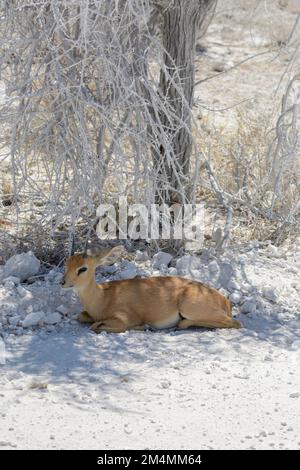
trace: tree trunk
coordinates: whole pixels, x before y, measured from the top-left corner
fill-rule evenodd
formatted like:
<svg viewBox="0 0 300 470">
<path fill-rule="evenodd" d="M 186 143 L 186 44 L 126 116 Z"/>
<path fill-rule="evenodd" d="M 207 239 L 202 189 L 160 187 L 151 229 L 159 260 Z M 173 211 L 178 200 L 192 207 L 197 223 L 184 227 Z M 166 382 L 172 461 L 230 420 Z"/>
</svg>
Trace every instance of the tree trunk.
<svg viewBox="0 0 300 470">
<path fill-rule="evenodd" d="M 174 0 L 166 2 L 166 6 L 162 11 L 163 22 L 162 27 L 162 40 L 165 51 L 164 56 L 164 65 L 161 69 L 158 92 L 165 103 L 164 108 L 159 110 L 160 132 L 160 145 L 153 148 L 153 157 L 155 173 L 158 182 L 156 192 L 156 203 L 164 202 L 168 204 L 189 202 L 190 198 L 190 185 L 189 176 L 193 141 L 191 132 L 191 113 L 193 102 L 194 78 L 194 61 L 196 37 L 207 15 L 215 4 L 215 0 Z"/>
</svg>

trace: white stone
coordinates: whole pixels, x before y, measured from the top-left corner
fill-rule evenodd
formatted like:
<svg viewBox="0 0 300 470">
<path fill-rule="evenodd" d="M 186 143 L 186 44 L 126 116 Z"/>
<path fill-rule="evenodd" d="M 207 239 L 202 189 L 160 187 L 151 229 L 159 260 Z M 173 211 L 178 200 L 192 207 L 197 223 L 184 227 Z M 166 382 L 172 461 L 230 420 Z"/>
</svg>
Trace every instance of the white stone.
<svg viewBox="0 0 300 470">
<path fill-rule="evenodd" d="M 281 254 L 276 246 L 275 246 L 271 244 L 266 248 L 265 252 L 271 257 L 277 258 L 281 256 Z"/>
<path fill-rule="evenodd" d="M 299 398 L 300 397 L 300 393 L 299 392 L 296 392 L 292 393 L 288 396 L 291 398 Z"/>
<path fill-rule="evenodd" d="M 278 298 L 278 296 L 276 292 L 275 292 L 273 288 L 269 287 L 264 287 L 262 291 L 264 297 L 268 300 L 273 302 L 277 302 Z"/>
<path fill-rule="evenodd" d="M 241 256 L 240 254 L 239 260 L 240 264 L 244 265 L 245 264 L 247 263 L 248 259 L 247 255 L 246 254 L 242 254 Z"/>
<path fill-rule="evenodd" d="M 66 307 L 62 304 L 56 308 L 56 311 L 64 315 L 66 315 L 69 311 L 67 307 Z"/>
<path fill-rule="evenodd" d="M 176 268 L 179 276 L 180 275 L 192 275 L 194 271 L 198 271 L 202 266 L 202 262 L 200 258 L 187 254 L 178 259 L 176 263 Z"/>
<path fill-rule="evenodd" d="M 170 263 L 173 257 L 173 256 L 168 253 L 164 252 L 157 252 L 153 257 L 152 263 L 153 269 L 160 269 L 162 266 L 167 267 Z"/>
<path fill-rule="evenodd" d="M 37 325 L 44 320 L 45 316 L 46 315 L 42 312 L 34 312 L 29 314 L 28 314 L 23 321 L 22 324 L 23 327 L 26 328 Z"/>
<path fill-rule="evenodd" d="M 12 316 L 14 317 L 9 317 L 8 320 L 9 324 L 12 325 L 16 326 L 19 322 L 21 318 L 20 316 Z"/>
<path fill-rule="evenodd" d="M 32 298 L 32 296 L 31 292 L 26 289 L 22 286 L 17 286 L 17 290 L 18 294 L 22 297 L 25 297 Z"/>
<path fill-rule="evenodd" d="M 46 332 L 51 332 L 55 331 L 55 326 L 53 325 L 48 325 L 46 329 L 48 331 Z"/>
<path fill-rule="evenodd" d="M 20 283 L 20 278 L 15 276 L 8 276 L 10 277 L 6 277 L 3 281 L 4 285 L 8 282 L 12 283 L 11 282 L 15 285 L 21 284 Z"/>
<path fill-rule="evenodd" d="M 101 268 L 101 272 L 105 274 L 114 274 L 117 270 L 119 268 L 119 264 L 118 263 L 114 263 L 113 265 L 108 266 L 104 266 Z"/>
<path fill-rule="evenodd" d="M 240 285 L 233 279 L 231 279 L 228 283 L 227 288 L 231 291 L 236 290 L 240 290 Z"/>
<path fill-rule="evenodd" d="M 7 289 L 13 289 L 15 286 L 14 282 L 10 281 L 11 280 L 6 280 L 4 283 L 4 287 Z"/>
<path fill-rule="evenodd" d="M 48 272 L 47 277 L 49 278 L 53 278 L 57 275 L 57 271 L 56 269 L 52 269 Z"/>
<path fill-rule="evenodd" d="M 138 261 L 147 261 L 149 258 L 148 253 L 145 251 L 143 252 L 139 250 L 137 250 L 135 256 L 135 260 Z"/>
<path fill-rule="evenodd" d="M 53 312 L 55 313 L 48 314 L 45 319 L 45 323 L 48 325 L 53 325 L 61 322 L 61 315 L 57 312 Z"/>
<path fill-rule="evenodd" d="M 175 276 L 177 275 L 177 269 L 175 267 L 171 267 L 169 268 L 168 269 L 168 275 Z"/>
<path fill-rule="evenodd" d="M 241 287 L 242 292 L 249 293 L 252 291 L 253 291 L 253 286 L 252 286 L 249 284 L 242 284 Z"/>
<path fill-rule="evenodd" d="M 291 350 L 299 352 L 297 351 L 300 351 L 300 340 L 295 340 L 291 345 Z"/>
<path fill-rule="evenodd" d="M 234 276 L 234 270 L 232 264 L 228 261 L 224 261 L 220 263 L 220 269 L 218 281 L 222 287 L 228 289 L 228 285 Z"/>
<path fill-rule="evenodd" d="M 62 273 L 58 273 L 53 279 L 53 282 L 60 283 L 61 279 L 62 281 L 63 275 Z"/>
<path fill-rule="evenodd" d="M 250 313 L 254 312 L 256 308 L 256 304 L 254 300 L 250 299 L 249 299 L 245 301 L 241 307 L 241 313 Z"/>
<path fill-rule="evenodd" d="M 152 276 L 158 277 L 156 276 L 161 276 L 161 272 L 159 270 L 155 270 L 152 272 Z"/>
<path fill-rule="evenodd" d="M 63 275 L 62 271 L 61 273 L 57 268 L 54 268 L 49 271 L 45 277 L 45 279 L 50 281 L 53 282 L 58 282 L 62 279 Z"/>
<path fill-rule="evenodd" d="M 19 336 L 23 334 L 23 328 L 19 326 L 20 327 L 17 327 L 15 331 L 15 335 Z"/>
<path fill-rule="evenodd" d="M 164 380 L 160 382 L 161 389 L 162 388 L 166 389 L 169 388 L 171 385 L 171 381 L 167 380 Z"/>
<path fill-rule="evenodd" d="M 215 273 L 219 271 L 219 266 L 216 260 L 211 261 L 208 265 L 208 268 L 211 273 Z"/>
<path fill-rule="evenodd" d="M 293 274 L 298 274 L 299 269 L 295 267 L 290 266 L 290 267 L 287 268 L 287 271 Z"/>
<path fill-rule="evenodd" d="M 228 296 L 228 291 L 224 288 L 218 288 L 219 293 L 220 293 L 227 298 Z"/>
<path fill-rule="evenodd" d="M 241 294 L 238 292 L 233 292 L 235 293 L 231 293 L 231 295 L 229 297 L 230 301 L 235 305 L 241 302 L 242 298 Z"/>
<path fill-rule="evenodd" d="M 119 274 L 118 272 L 118 279 L 132 279 L 136 277 L 137 275 L 137 271 L 135 267 L 133 265 L 132 267 L 128 267 L 120 272 Z"/>
<path fill-rule="evenodd" d="M 30 250 L 29 252 L 25 253 L 18 254 L 11 257 L 6 263 L 4 267 L 4 275 L 6 278 L 10 276 L 14 276 L 19 278 L 21 282 L 38 273 L 40 266 L 40 262 Z"/>
</svg>

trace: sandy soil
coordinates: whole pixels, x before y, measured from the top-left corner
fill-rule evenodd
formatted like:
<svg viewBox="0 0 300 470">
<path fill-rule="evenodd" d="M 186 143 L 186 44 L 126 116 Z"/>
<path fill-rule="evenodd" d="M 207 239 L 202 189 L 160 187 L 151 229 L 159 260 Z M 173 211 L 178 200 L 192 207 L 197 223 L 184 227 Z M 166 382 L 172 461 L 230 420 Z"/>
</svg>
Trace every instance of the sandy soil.
<svg viewBox="0 0 300 470">
<path fill-rule="evenodd" d="M 188 331 L 166 330 L 97 335 L 75 321 L 75 313 L 81 310 L 75 295 L 62 291 L 57 283 L 61 275 L 58 270 L 33 284 L 23 286 L 27 293 L 6 282 L 0 289 L 1 315 L 0 338 L 6 349 L 5 364 L 0 365 L 0 448 L 117 449 L 179 449 L 296 449 L 300 447 L 300 378 L 299 371 L 300 349 L 300 305 L 299 301 L 300 245 L 289 251 L 272 247 L 261 248 L 259 245 L 230 250 L 220 258 L 184 258 L 177 266 L 178 273 L 221 287 L 226 295 L 240 294 L 241 299 L 235 308 L 235 314 L 245 327 L 239 330 L 214 330 L 196 329 Z M 32 310 L 49 315 L 58 311 L 65 312 L 54 326 L 43 322 L 33 328 L 22 328 L 22 319 Z M 216 261 L 220 269 L 217 278 L 211 271 L 210 264 Z M 154 275 L 148 264 L 143 266 L 144 274 Z M 114 279 L 116 275 L 109 274 L 100 279 Z"/>
<path fill-rule="evenodd" d="M 300 3 L 296 0 L 261 1 L 247 0 L 243 1 L 219 0 L 216 13 L 204 37 L 199 39 L 196 66 L 196 81 L 206 80 L 196 87 L 195 95 L 198 100 L 200 116 L 209 117 L 216 126 L 220 125 L 229 131 L 236 123 L 237 113 L 240 108 L 244 108 L 253 115 L 263 114 L 278 109 L 282 93 L 287 81 L 299 67 L 300 60 L 299 53 L 295 51 L 300 39 L 300 26 L 294 28 L 297 18 L 300 13 Z M 207 108 L 214 110 L 213 114 Z M 221 109 L 227 111 L 215 112 Z"/>
<path fill-rule="evenodd" d="M 206 253 L 191 269 L 185 261 L 177 273 L 209 283 L 223 290 L 226 295 L 240 296 L 234 312 L 245 327 L 240 330 L 210 330 L 128 332 L 118 335 L 96 335 L 75 321 L 80 308 L 75 294 L 62 292 L 58 284 L 62 271 L 56 269 L 32 283 L 19 285 L 17 281 L 0 282 L 0 449 L 82 449 L 147 449 L 248 449 L 300 449 L 300 305 L 299 301 L 300 243 L 278 248 L 259 245 L 254 242 L 230 248 L 221 258 Z M 293 56 L 295 42 L 299 39 L 299 26 L 287 46 L 286 41 L 300 12 L 299 0 L 249 1 L 220 0 L 216 14 L 205 37 L 199 40 L 197 60 L 197 79 L 202 80 L 211 75 L 217 75 L 197 86 L 196 97 L 199 126 L 205 125 L 207 119 L 229 131 L 236 126 L 239 101 L 250 100 L 240 105 L 250 113 L 259 114 L 277 107 L 286 79 L 297 65 L 298 57 L 287 66 Z M 31 312 L 41 312 L 45 319 L 59 311 L 59 321 L 50 325 L 43 321 L 31 328 L 22 327 L 22 322 Z M 214 276 L 208 267 L 212 261 L 218 261 L 218 276 Z M 139 267 L 144 275 L 155 274 L 148 263 Z M 229 69 L 254 54 L 261 54 L 237 68 Z M 113 272 L 99 277 L 101 282 L 114 277 Z M 206 109 L 232 108 L 212 113 Z M 274 94 L 282 76 L 283 80 L 278 93 Z M 120 272 L 127 267 L 120 265 Z"/>
</svg>

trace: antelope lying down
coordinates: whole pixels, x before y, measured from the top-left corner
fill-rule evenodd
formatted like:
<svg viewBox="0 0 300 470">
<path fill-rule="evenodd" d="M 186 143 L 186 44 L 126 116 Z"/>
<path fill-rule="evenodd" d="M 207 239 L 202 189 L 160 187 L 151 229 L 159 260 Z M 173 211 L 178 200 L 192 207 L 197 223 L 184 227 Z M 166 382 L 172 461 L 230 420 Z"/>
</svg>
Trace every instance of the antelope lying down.
<svg viewBox="0 0 300 470">
<path fill-rule="evenodd" d="M 129 329 L 143 329 L 148 326 L 160 329 L 174 327 L 185 329 L 192 326 L 212 328 L 240 328 L 241 324 L 232 317 L 230 301 L 216 290 L 195 281 L 178 277 L 163 277 L 141 278 L 108 282 L 103 284 L 97 284 L 95 280 L 95 270 L 97 266 L 106 266 L 114 263 L 121 255 L 124 247 L 119 246 L 105 249 L 95 256 L 83 254 L 75 254 L 66 261 L 65 273 L 61 283 L 62 287 L 67 288 L 74 287 L 85 310 L 79 314 L 78 320 L 83 323 L 92 323 L 91 329 L 97 333 L 102 331 L 113 332 L 123 332 Z"/>
</svg>

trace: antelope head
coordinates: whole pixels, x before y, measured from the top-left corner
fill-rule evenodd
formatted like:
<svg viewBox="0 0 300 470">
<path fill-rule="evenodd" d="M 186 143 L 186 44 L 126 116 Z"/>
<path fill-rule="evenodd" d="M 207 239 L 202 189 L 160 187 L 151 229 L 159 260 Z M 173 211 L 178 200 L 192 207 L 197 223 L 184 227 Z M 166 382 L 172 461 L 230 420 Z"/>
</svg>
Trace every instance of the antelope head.
<svg viewBox="0 0 300 470">
<path fill-rule="evenodd" d="M 91 282 L 95 282 L 95 271 L 98 266 L 107 266 L 116 262 L 120 257 L 124 250 L 122 245 L 111 248 L 105 248 L 95 254 L 91 254 L 88 252 L 73 255 L 68 258 L 65 264 L 65 272 L 60 284 L 64 288 L 69 288 L 73 287 L 79 290 L 83 288 Z"/>
</svg>

